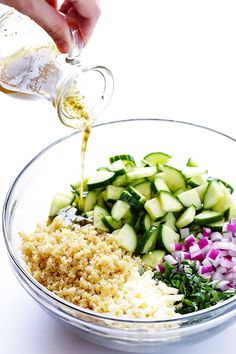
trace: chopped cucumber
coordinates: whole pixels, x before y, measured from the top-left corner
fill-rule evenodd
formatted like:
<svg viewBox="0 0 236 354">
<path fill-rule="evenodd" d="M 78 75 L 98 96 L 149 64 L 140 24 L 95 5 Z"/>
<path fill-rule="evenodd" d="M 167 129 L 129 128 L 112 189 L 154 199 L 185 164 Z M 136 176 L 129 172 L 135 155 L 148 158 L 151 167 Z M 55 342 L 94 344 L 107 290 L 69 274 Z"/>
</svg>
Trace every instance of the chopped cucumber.
<svg viewBox="0 0 236 354">
<path fill-rule="evenodd" d="M 231 200 L 231 201 L 228 214 L 228 219 L 230 220 L 234 217 L 236 217 L 236 200 Z"/>
<path fill-rule="evenodd" d="M 191 167 L 188 166 L 184 167 L 182 171 L 185 176 L 185 177 L 190 178 L 196 176 L 202 176 L 202 175 L 207 173 L 208 171 L 209 170 L 199 167 L 193 167 L 195 166 Z"/>
<path fill-rule="evenodd" d="M 189 206 L 193 205 L 197 208 L 195 209 L 200 209 L 202 205 L 200 198 L 196 190 L 194 189 L 190 189 L 192 190 L 188 190 L 182 193 L 178 194 L 178 198 L 184 206 L 188 208 Z"/>
<path fill-rule="evenodd" d="M 161 204 L 162 209 L 166 212 L 175 212 L 180 211 L 183 209 L 183 205 L 182 204 L 177 197 L 174 197 L 170 192 L 164 191 L 160 191 L 159 196 L 159 200 Z"/>
<path fill-rule="evenodd" d="M 108 214 L 108 216 L 104 216 L 102 219 L 102 221 L 107 228 L 111 231 L 119 229 L 121 229 L 121 228 L 123 224 L 119 221 L 114 220 L 111 215 L 110 217 Z"/>
<path fill-rule="evenodd" d="M 126 166 L 127 163 L 130 164 L 135 167 L 136 165 L 134 158 L 132 156 L 128 154 L 123 154 L 119 155 L 116 155 L 109 158 L 110 163 L 112 163 L 118 160 L 122 160 Z"/>
<path fill-rule="evenodd" d="M 114 220 L 119 221 L 122 219 L 130 208 L 130 205 L 125 202 L 121 200 L 117 200 L 113 206 L 111 210 L 111 215 Z"/>
<path fill-rule="evenodd" d="M 141 215 L 139 223 L 139 225 L 141 233 L 145 233 L 148 229 L 149 230 L 153 223 L 153 221 L 150 216 L 146 213 L 142 215 Z"/>
<path fill-rule="evenodd" d="M 110 165 L 109 170 L 115 172 L 118 177 L 118 175 L 122 175 L 126 174 L 127 171 L 124 163 L 122 160 L 118 160 L 114 162 Z"/>
<path fill-rule="evenodd" d="M 113 185 L 118 187 L 123 186 L 127 186 L 128 182 L 127 177 L 126 175 L 120 175 L 119 177 L 118 175 L 112 183 Z"/>
<path fill-rule="evenodd" d="M 126 223 L 121 229 L 117 235 L 117 241 L 119 246 L 127 251 L 132 252 L 134 252 L 135 251 L 137 246 L 138 240 L 136 233 L 133 227 L 130 225 Z"/>
<path fill-rule="evenodd" d="M 151 197 L 151 183 L 148 181 L 143 182 L 138 184 L 134 184 L 136 185 L 134 186 L 136 190 L 140 192 L 146 199 L 150 199 Z"/>
<path fill-rule="evenodd" d="M 161 204 L 158 198 L 158 197 L 154 198 L 153 198 L 145 202 L 144 207 L 149 215 L 153 221 L 155 221 L 159 219 L 165 215 L 166 213 L 162 208 Z"/>
<path fill-rule="evenodd" d="M 52 217 L 56 216 L 60 210 L 64 208 L 72 203 L 75 197 L 74 193 L 70 192 L 66 193 L 61 192 L 57 192 L 52 199 L 50 208 L 49 212 L 49 216 Z"/>
<path fill-rule="evenodd" d="M 181 171 L 173 167 L 166 165 L 164 165 L 163 168 L 163 178 L 167 185 L 171 192 L 172 191 L 173 192 L 181 188 L 182 190 L 186 190 L 186 184 L 184 176 Z"/>
<path fill-rule="evenodd" d="M 208 210 L 206 210 L 201 213 L 195 216 L 194 221 L 197 224 L 203 226 L 222 220 L 222 214 L 219 213 L 214 211 Z"/>
<path fill-rule="evenodd" d="M 231 200 L 231 195 L 229 191 L 225 186 L 225 185 L 220 182 L 219 183 L 222 189 L 223 194 L 222 198 L 220 198 L 218 202 L 212 207 L 212 210 L 220 213 L 223 214 L 230 208 Z"/>
<path fill-rule="evenodd" d="M 141 178 L 146 177 L 148 177 L 156 174 L 157 170 L 155 166 L 150 166 L 152 167 L 145 167 L 135 168 L 131 171 L 127 173 L 128 180 L 132 180 Z"/>
<path fill-rule="evenodd" d="M 92 211 L 94 208 L 96 204 L 97 200 L 96 192 L 95 191 L 92 191 L 88 192 L 88 193 L 84 199 L 83 211 L 85 212 Z"/>
<path fill-rule="evenodd" d="M 96 173 L 92 176 L 88 178 L 87 186 L 89 191 L 92 190 L 99 189 L 97 188 L 105 187 L 112 183 L 115 180 L 116 176 L 115 172 L 105 171 L 96 171 Z"/>
<path fill-rule="evenodd" d="M 224 197 L 224 194 L 222 188 L 218 182 L 216 181 L 210 181 L 209 183 L 208 181 L 208 186 L 204 195 L 203 201 L 203 205 L 204 209 L 210 209 L 218 202 L 219 202 L 222 197 Z"/>
<path fill-rule="evenodd" d="M 165 220 L 165 224 L 167 224 L 167 226 L 171 227 L 175 232 L 176 230 L 176 225 L 175 227 L 176 222 L 176 218 L 173 212 L 168 212 L 164 218 Z"/>
<path fill-rule="evenodd" d="M 109 212 L 105 209 L 97 205 L 94 208 L 94 213 L 93 217 L 94 219 L 93 221 L 94 227 L 100 230 L 105 231 L 109 231 L 109 228 L 104 224 L 103 219 L 105 216 L 109 216 Z"/>
<path fill-rule="evenodd" d="M 222 232 L 225 221 L 225 220 L 223 217 L 221 220 L 216 222 L 205 225 L 208 227 L 213 231 L 218 231 Z"/>
<path fill-rule="evenodd" d="M 122 194 L 121 193 L 120 199 L 128 204 L 132 207 L 136 209 L 141 209 L 143 205 L 143 200 L 141 200 L 141 197 L 137 197 L 136 195 L 132 195 L 132 194 L 125 190 Z"/>
<path fill-rule="evenodd" d="M 124 188 L 122 187 L 118 187 L 113 185 L 109 185 L 108 187 L 107 185 L 106 192 L 106 201 L 109 202 L 113 202 L 119 199 L 124 190 Z"/>
<path fill-rule="evenodd" d="M 163 263 L 163 258 L 165 257 L 166 253 L 164 250 L 155 250 L 145 254 L 141 257 L 142 262 L 147 266 L 151 267 L 151 268 L 155 269 L 157 265 Z"/>
<path fill-rule="evenodd" d="M 197 187 L 206 183 L 206 179 L 201 176 L 196 176 L 189 178 L 187 181 L 188 186 L 193 187 L 191 188 Z"/>
<path fill-rule="evenodd" d="M 161 177 L 156 177 L 152 183 L 151 188 L 152 186 L 152 190 L 154 194 L 155 195 L 156 195 L 161 191 L 166 191 L 170 192 L 170 190 L 167 185 L 163 178 Z"/>
<path fill-rule="evenodd" d="M 208 185 L 206 182 L 205 184 L 203 184 L 198 187 L 194 188 L 198 194 L 201 201 L 202 203 L 204 196 L 204 195 Z"/>
<path fill-rule="evenodd" d="M 144 254 L 150 251 L 154 250 L 157 242 L 158 232 L 158 228 L 154 226 L 153 225 L 150 229 L 145 232 L 145 234 L 140 237 L 139 236 L 138 245 L 138 251 L 142 254 Z"/>
<path fill-rule="evenodd" d="M 172 252 L 171 245 L 179 242 L 180 236 L 179 234 L 169 227 L 166 225 L 162 224 L 159 226 L 158 237 L 158 243 L 160 247 L 165 249 L 169 252 Z"/>
<path fill-rule="evenodd" d="M 150 165 L 155 166 L 159 164 L 166 164 L 171 158 L 171 156 L 165 153 L 161 152 L 154 152 L 150 153 L 142 159 Z"/>
<path fill-rule="evenodd" d="M 194 220 L 196 214 L 196 210 L 195 206 L 189 206 L 182 214 L 178 219 L 176 223 L 176 225 L 179 229 L 183 228 L 188 225 L 192 223 Z"/>
</svg>

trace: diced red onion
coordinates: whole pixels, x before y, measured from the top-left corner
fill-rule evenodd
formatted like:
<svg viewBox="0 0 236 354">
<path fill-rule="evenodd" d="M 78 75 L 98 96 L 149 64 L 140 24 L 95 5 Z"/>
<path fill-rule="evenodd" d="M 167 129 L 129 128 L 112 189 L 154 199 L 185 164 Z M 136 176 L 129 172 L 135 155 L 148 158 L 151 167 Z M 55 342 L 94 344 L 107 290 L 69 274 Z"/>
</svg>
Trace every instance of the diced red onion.
<svg viewBox="0 0 236 354">
<path fill-rule="evenodd" d="M 186 252 L 182 251 L 184 252 L 181 252 L 180 258 L 182 259 L 180 260 L 184 260 L 191 259 L 190 253 Z"/>
<path fill-rule="evenodd" d="M 217 284 L 216 288 L 222 291 L 224 291 L 228 289 L 229 287 L 230 282 L 227 280 L 223 280 L 221 281 L 220 281 L 218 285 Z"/>
<path fill-rule="evenodd" d="M 203 266 L 211 266 L 212 264 L 209 260 L 208 258 L 205 258 L 202 263 Z"/>
<path fill-rule="evenodd" d="M 214 241 L 221 241 L 223 237 L 221 233 L 220 235 L 220 232 L 216 231 L 214 232 L 212 232 L 210 236 L 211 240 Z"/>
<path fill-rule="evenodd" d="M 209 237 L 211 233 L 211 229 L 209 228 L 203 227 L 203 229 L 202 233 L 204 237 Z"/>
<path fill-rule="evenodd" d="M 170 255 L 166 255 L 164 258 L 165 261 L 171 265 L 176 265 L 178 263 L 176 259 L 172 256 Z"/>
<path fill-rule="evenodd" d="M 200 273 L 198 274 L 212 273 L 213 271 L 213 267 L 211 266 L 200 266 L 198 272 Z"/>
<path fill-rule="evenodd" d="M 155 269 L 161 273 L 163 273 L 165 270 L 164 266 L 162 264 L 159 264 L 155 267 L 157 268 Z"/>
<path fill-rule="evenodd" d="M 231 219 L 231 224 L 232 224 L 236 225 L 236 217 L 235 217 Z"/>
<path fill-rule="evenodd" d="M 227 231 L 234 232 L 236 232 L 236 225 L 234 224 L 228 223 L 226 227 Z"/>
</svg>

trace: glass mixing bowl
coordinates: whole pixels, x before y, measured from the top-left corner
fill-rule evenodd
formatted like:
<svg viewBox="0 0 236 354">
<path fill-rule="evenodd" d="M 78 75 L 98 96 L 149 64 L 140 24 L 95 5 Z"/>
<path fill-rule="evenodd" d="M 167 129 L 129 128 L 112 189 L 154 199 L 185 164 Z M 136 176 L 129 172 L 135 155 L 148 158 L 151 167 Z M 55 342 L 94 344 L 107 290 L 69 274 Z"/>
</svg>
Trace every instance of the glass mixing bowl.
<svg viewBox="0 0 236 354">
<path fill-rule="evenodd" d="M 19 174 L 13 183 L 6 197 L 3 213 L 3 229 L 7 250 L 13 270 L 19 281 L 26 290 L 40 305 L 44 309 L 57 320 L 62 321 L 78 334 L 89 340 L 102 346 L 124 351 L 144 353 L 157 353 L 173 349 L 185 343 L 191 343 L 201 341 L 218 332 L 223 328 L 233 323 L 236 317 L 236 301 L 235 297 L 208 309 L 169 320 L 159 321 L 130 320 L 126 319 L 114 318 L 83 309 L 58 297 L 43 287 L 28 273 L 21 256 L 18 232 L 22 231 L 29 232 L 34 230 L 36 223 L 45 221 L 47 217 L 51 198 L 56 191 L 67 191 L 69 184 L 80 179 L 80 155 L 81 133 L 76 132 L 57 141 L 49 146 L 37 155 Z M 93 127 L 86 157 L 86 174 L 99 167 L 107 164 L 108 157 L 117 154 L 132 154 L 138 159 L 153 151 L 163 151 L 173 156 L 173 164 L 183 167 L 190 156 L 202 166 L 207 167 L 211 176 L 216 176 L 234 185 L 236 180 L 236 169 L 231 165 L 235 158 L 236 141 L 228 136 L 207 128 L 187 123 L 160 119 L 137 119 L 133 120 L 118 121 L 99 125 Z"/>
</svg>

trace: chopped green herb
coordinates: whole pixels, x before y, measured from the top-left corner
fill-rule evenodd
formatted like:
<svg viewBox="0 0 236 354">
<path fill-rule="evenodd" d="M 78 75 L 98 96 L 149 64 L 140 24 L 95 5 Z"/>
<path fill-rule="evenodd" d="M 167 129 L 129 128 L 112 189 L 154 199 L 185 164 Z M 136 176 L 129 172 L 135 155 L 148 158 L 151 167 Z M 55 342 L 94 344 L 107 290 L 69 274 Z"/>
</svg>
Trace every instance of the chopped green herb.
<svg viewBox="0 0 236 354">
<path fill-rule="evenodd" d="M 178 289 L 180 293 L 184 295 L 182 302 L 182 306 L 177 311 L 182 314 L 193 312 L 207 308 L 227 299 L 235 295 L 236 295 L 236 290 L 232 289 L 224 292 L 216 289 L 210 281 L 209 279 L 204 278 L 198 274 L 198 269 L 195 261 L 185 261 L 175 266 L 170 266 L 166 261 L 163 265 L 166 270 L 162 273 L 156 271 L 154 275 L 155 280 L 164 282 L 167 285 Z"/>
</svg>

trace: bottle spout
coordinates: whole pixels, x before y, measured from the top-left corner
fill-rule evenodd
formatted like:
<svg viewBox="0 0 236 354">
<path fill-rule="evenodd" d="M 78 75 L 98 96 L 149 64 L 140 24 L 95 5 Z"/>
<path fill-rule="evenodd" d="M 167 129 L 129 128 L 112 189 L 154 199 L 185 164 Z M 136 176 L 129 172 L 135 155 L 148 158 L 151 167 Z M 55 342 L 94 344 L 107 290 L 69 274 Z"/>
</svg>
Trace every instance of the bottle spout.
<svg viewBox="0 0 236 354">
<path fill-rule="evenodd" d="M 81 36 L 78 30 L 71 29 L 72 44 L 71 47 L 70 51 L 65 60 L 66 60 L 66 62 L 72 65 L 79 65 L 81 61 L 80 57 L 82 49 L 83 49 L 83 41 Z"/>
</svg>

